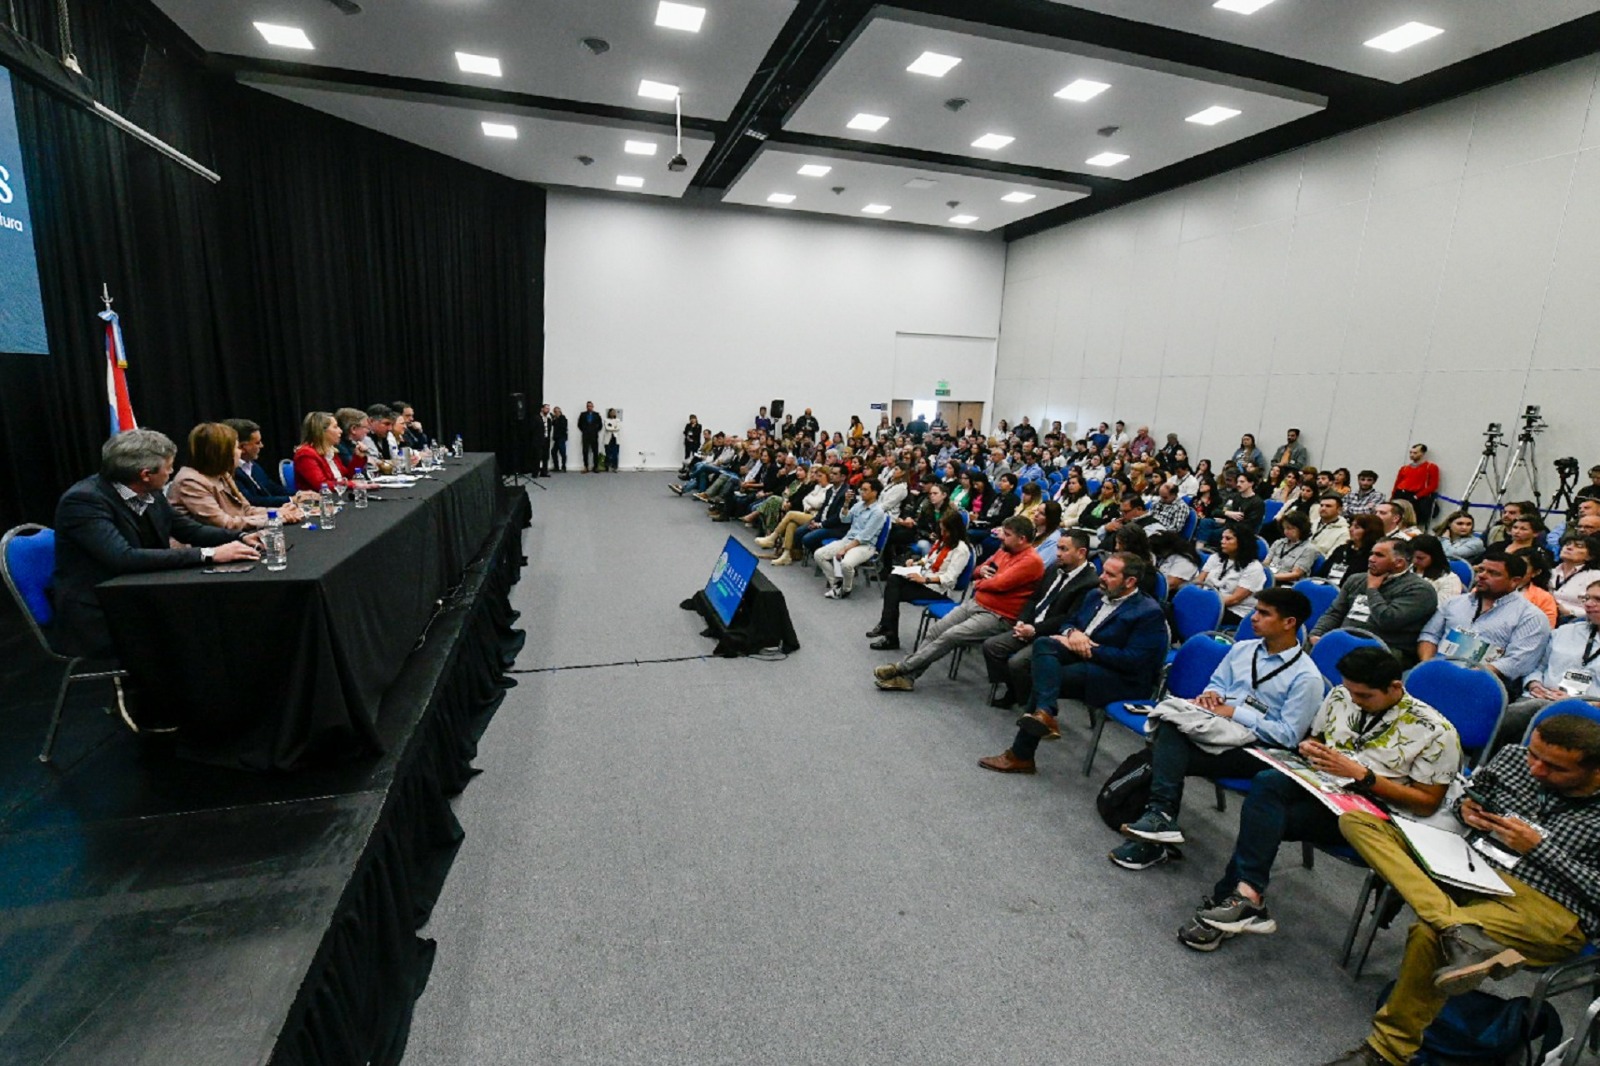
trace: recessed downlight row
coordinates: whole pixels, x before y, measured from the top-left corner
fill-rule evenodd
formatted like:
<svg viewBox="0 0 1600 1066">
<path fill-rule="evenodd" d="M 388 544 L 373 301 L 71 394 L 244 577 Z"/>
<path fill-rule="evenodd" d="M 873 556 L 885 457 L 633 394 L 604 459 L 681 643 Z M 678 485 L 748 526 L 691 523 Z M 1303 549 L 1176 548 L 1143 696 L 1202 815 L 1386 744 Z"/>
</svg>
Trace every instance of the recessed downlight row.
<svg viewBox="0 0 1600 1066">
<path fill-rule="evenodd" d="M 1365 41 L 1364 46 L 1392 53 L 1397 53 L 1438 36 L 1445 32 L 1442 28 L 1415 21 L 1411 21 Z M 1214 0 L 1213 7 L 1219 10 L 1245 15 L 1251 15 L 1272 4 L 1275 0 Z"/>
</svg>

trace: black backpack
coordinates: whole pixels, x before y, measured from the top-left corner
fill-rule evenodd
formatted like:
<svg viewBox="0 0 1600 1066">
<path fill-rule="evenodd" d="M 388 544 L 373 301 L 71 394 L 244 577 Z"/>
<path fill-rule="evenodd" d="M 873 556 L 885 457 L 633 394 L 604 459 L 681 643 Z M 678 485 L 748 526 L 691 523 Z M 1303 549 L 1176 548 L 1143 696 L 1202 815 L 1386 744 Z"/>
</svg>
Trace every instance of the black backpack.
<svg viewBox="0 0 1600 1066">
<path fill-rule="evenodd" d="M 1142 747 L 1123 761 L 1113 772 L 1096 797 L 1096 807 L 1102 819 L 1111 829 L 1120 831 L 1122 826 L 1136 820 L 1144 811 L 1149 801 L 1153 774 L 1150 748 Z"/>
<path fill-rule="evenodd" d="M 1525 1066 L 1542 1061 L 1562 1041 L 1563 1029 L 1559 1015 L 1548 1002 L 1544 1003 L 1530 1031 L 1527 1021 L 1528 996 L 1508 999 L 1477 990 L 1450 998 L 1423 1035 L 1422 1047 L 1411 1061 L 1418 1066 Z M 1378 1004 L 1381 1008 L 1393 987 L 1392 981 L 1379 993 Z"/>
</svg>

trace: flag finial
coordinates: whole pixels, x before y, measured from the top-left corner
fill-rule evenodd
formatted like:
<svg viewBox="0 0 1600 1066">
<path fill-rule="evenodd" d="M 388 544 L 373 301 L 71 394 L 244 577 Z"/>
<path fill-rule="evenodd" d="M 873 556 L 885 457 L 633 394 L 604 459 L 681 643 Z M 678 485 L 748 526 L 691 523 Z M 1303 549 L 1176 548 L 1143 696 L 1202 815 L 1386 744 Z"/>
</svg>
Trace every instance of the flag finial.
<svg viewBox="0 0 1600 1066">
<path fill-rule="evenodd" d="M 113 299 L 109 295 L 108 285 L 103 282 L 101 299 L 104 304 L 107 311 L 111 309 L 113 303 Z"/>
</svg>

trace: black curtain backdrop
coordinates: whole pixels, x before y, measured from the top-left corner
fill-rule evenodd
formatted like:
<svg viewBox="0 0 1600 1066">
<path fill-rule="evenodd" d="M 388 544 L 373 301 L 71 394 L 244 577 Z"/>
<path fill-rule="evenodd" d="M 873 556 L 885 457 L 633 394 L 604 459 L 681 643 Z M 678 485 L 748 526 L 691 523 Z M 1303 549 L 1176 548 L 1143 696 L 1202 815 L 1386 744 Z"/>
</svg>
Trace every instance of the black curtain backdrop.
<svg viewBox="0 0 1600 1066">
<path fill-rule="evenodd" d="M 263 424 L 269 461 L 291 453 L 305 412 L 406 399 L 441 442 L 461 432 L 471 450 L 498 450 L 505 470 L 513 448 L 509 394 L 520 391 L 536 411 L 543 379 L 544 191 L 217 77 L 143 5 L 127 0 L 89 0 L 71 5 L 73 47 L 101 102 L 223 175 L 214 186 L 86 112 L 14 75 L 51 356 L 0 355 L 0 524 L 51 520 L 57 496 L 69 483 L 95 470 L 107 430 L 100 290 L 107 283 L 122 319 L 132 402 L 140 425 L 163 430 L 180 444 L 196 422 L 243 416 Z M 53 53 L 59 42 L 53 2 L 19 0 L 20 30 Z"/>
</svg>

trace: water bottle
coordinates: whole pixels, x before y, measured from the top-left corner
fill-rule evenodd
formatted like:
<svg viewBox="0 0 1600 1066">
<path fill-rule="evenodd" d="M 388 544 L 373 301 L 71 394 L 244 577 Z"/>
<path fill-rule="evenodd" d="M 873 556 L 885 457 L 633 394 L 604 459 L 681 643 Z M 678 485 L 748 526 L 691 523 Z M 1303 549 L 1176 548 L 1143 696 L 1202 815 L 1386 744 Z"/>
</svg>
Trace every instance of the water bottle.
<svg viewBox="0 0 1600 1066">
<path fill-rule="evenodd" d="M 430 451 L 433 458 L 433 463 L 436 469 L 442 469 L 444 465 L 443 459 L 444 453 L 437 440 L 430 438 Z"/>
<path fill-rule="evenodd" d="M 328 484 L 324 483 L 320 491 L 320 527 L 325 530 L 331 530 L 335 528 L 336 505 L 332 491 Z"/>
<path fill-rule="evenodd" d="M 268 510 L 267 523 L 262 535 L 262 554 L 267 570 L 277 572 L 287 568 L 287 544 L 282 522 L 276 510 Z"/>
<path fill-rule="evenodd" d="M 455 437 L 452 447 L 453 453 L 456 458 L 461 458 L 464 454 L 464 444 L 462 435 L 458 433 Z"/>
<path fill-rule="evenodd" d="M 353 505 L 355 509 L 365 509 L 369 506 L 367 482 L 363 479 L 352 482 L 352 489 Z"/>
</svg>

